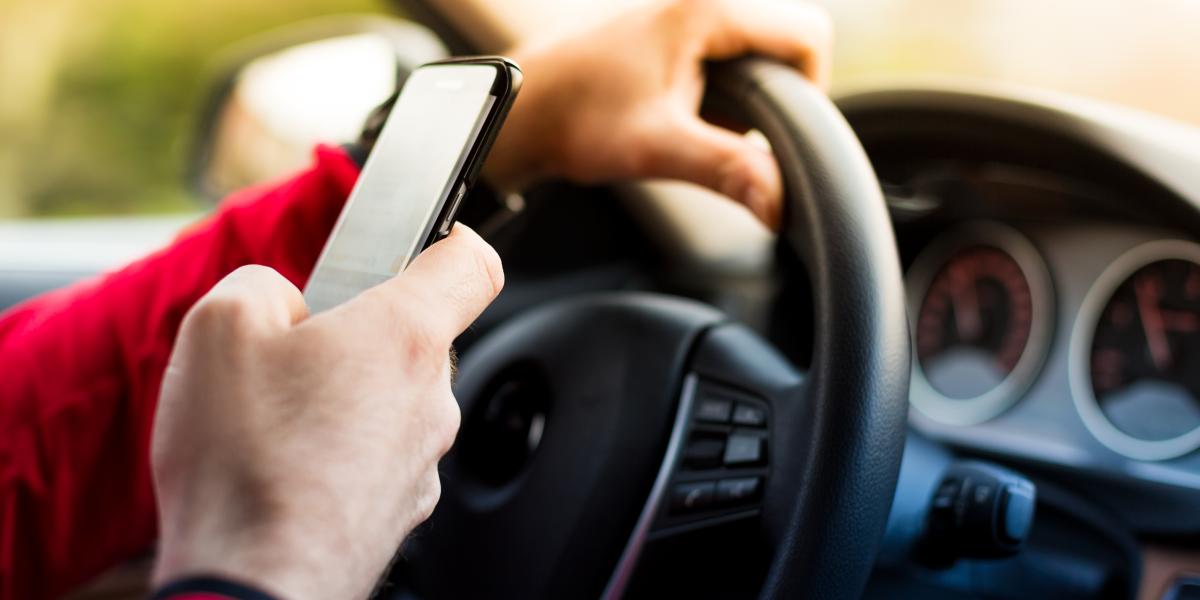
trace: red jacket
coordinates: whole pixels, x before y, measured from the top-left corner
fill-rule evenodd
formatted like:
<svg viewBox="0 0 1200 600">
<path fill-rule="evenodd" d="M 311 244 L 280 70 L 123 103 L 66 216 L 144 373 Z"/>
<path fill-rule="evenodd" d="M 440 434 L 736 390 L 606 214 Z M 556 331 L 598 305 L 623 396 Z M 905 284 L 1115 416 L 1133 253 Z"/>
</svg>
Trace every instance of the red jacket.
<svg viewBox="0 0 1200 600">
<path fill-rule="evenodd" d="M 171 245 L 124 268 L 35 298 L 0 314 L 0 599 L 56 597 L 112 566 L 150 550 L 158 532 L 148 453 L 151 428 L 162 376 L 180 321 L 191 305 L 227 273 L 244 264 L 268 265 L 302 288 L 359 172 L 354 162 L 341 150 L 321 147 L 311 168 L 284 182 L 245 190 L 230 197 L 215 214 L 186 230 Z"/>
</svg>

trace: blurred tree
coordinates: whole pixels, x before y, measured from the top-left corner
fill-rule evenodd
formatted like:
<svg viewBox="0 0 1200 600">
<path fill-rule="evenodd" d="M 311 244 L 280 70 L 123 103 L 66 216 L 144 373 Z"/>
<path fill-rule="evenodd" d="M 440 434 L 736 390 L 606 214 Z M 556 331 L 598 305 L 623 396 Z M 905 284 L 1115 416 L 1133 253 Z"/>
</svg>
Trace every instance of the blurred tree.
<svg viewBox="0 0 1200 600">
<path fill-rule="evenodd" d="M 183 184 L 184 150 L 211 74 L 210 61 L 222 48 L 261 31 L 320 15 L 385 11 L 384 0 L 209 0 L 203 3 L 183 3 L 155 0 L 0 0 L 0 99 L 0 216 L 104 214 L 177 211 L 195 208 Z"/>
</svg>

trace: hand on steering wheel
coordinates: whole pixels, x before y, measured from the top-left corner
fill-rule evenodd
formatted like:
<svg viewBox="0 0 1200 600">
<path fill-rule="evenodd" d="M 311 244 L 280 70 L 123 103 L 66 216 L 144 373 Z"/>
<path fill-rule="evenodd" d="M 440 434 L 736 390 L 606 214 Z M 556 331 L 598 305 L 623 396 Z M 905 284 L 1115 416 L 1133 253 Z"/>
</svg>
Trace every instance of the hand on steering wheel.
<svg viewBox="0 0 1200 600">
<path fill-rule="evenodd" d="M 742 203 L 771 228 L 778 228 L 783 188 L 777 166 L 768 153 L 739 134 L 705 122 L 698 115 L 704 84 L 703 62 L 753 54 L 771 57 L 800 69 L 823 89 L 829 81 L 832 27 L 828 14 L 812 3 L 765 0 L 668 0 L 641 7 L 589 28 L 531 42 L 510 51 L 526 73 L 523 88 L 484 171 L 498 188 L 518 188 L 544 177 L 558 177 L 589 183 L 648 177 L 681 179 L 703 185 Z"/>
</svg>

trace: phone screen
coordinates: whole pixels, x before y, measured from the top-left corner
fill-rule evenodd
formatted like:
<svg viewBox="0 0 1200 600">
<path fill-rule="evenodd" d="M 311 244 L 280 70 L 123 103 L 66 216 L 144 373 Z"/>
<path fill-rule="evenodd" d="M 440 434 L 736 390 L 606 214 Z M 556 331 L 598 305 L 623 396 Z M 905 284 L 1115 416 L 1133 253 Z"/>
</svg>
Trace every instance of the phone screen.
<svg viewBox="0 0 1200 600">
<path fill-rule="evenodd" d="M 403 87 L 314 270 L 304 294 L 310 310 L 315 313 L 333 307 L 396 275 L 420 252 L 447 200 L 460 190 L 452 189 L 496 99 L 491 92 L 499 71 L 491 65 L 432 65 L 414 70 Z"/>
</svg>

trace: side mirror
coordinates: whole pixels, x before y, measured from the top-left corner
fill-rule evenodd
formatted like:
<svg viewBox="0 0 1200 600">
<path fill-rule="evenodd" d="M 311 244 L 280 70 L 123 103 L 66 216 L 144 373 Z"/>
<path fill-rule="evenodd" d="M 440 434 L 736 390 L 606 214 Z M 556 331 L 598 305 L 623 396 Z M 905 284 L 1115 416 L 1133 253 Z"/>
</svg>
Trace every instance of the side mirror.
<svg viewBox="0 0 1200 600">
<path fill-rule="evenodd" d="M 417 25 L 389 17 L 326 17 L 254 37 L 227 52 L 202 115 L 188 165 L 190 185 L 201 197 L 215 202 L 233 190 L 282 176 L 308 164 L 315 143 L 344 143 L 356 140 L 369 113 L 392 94 L 416 66 L 447 56 L 446 49 L 432 33 Z"/>
</svg>

